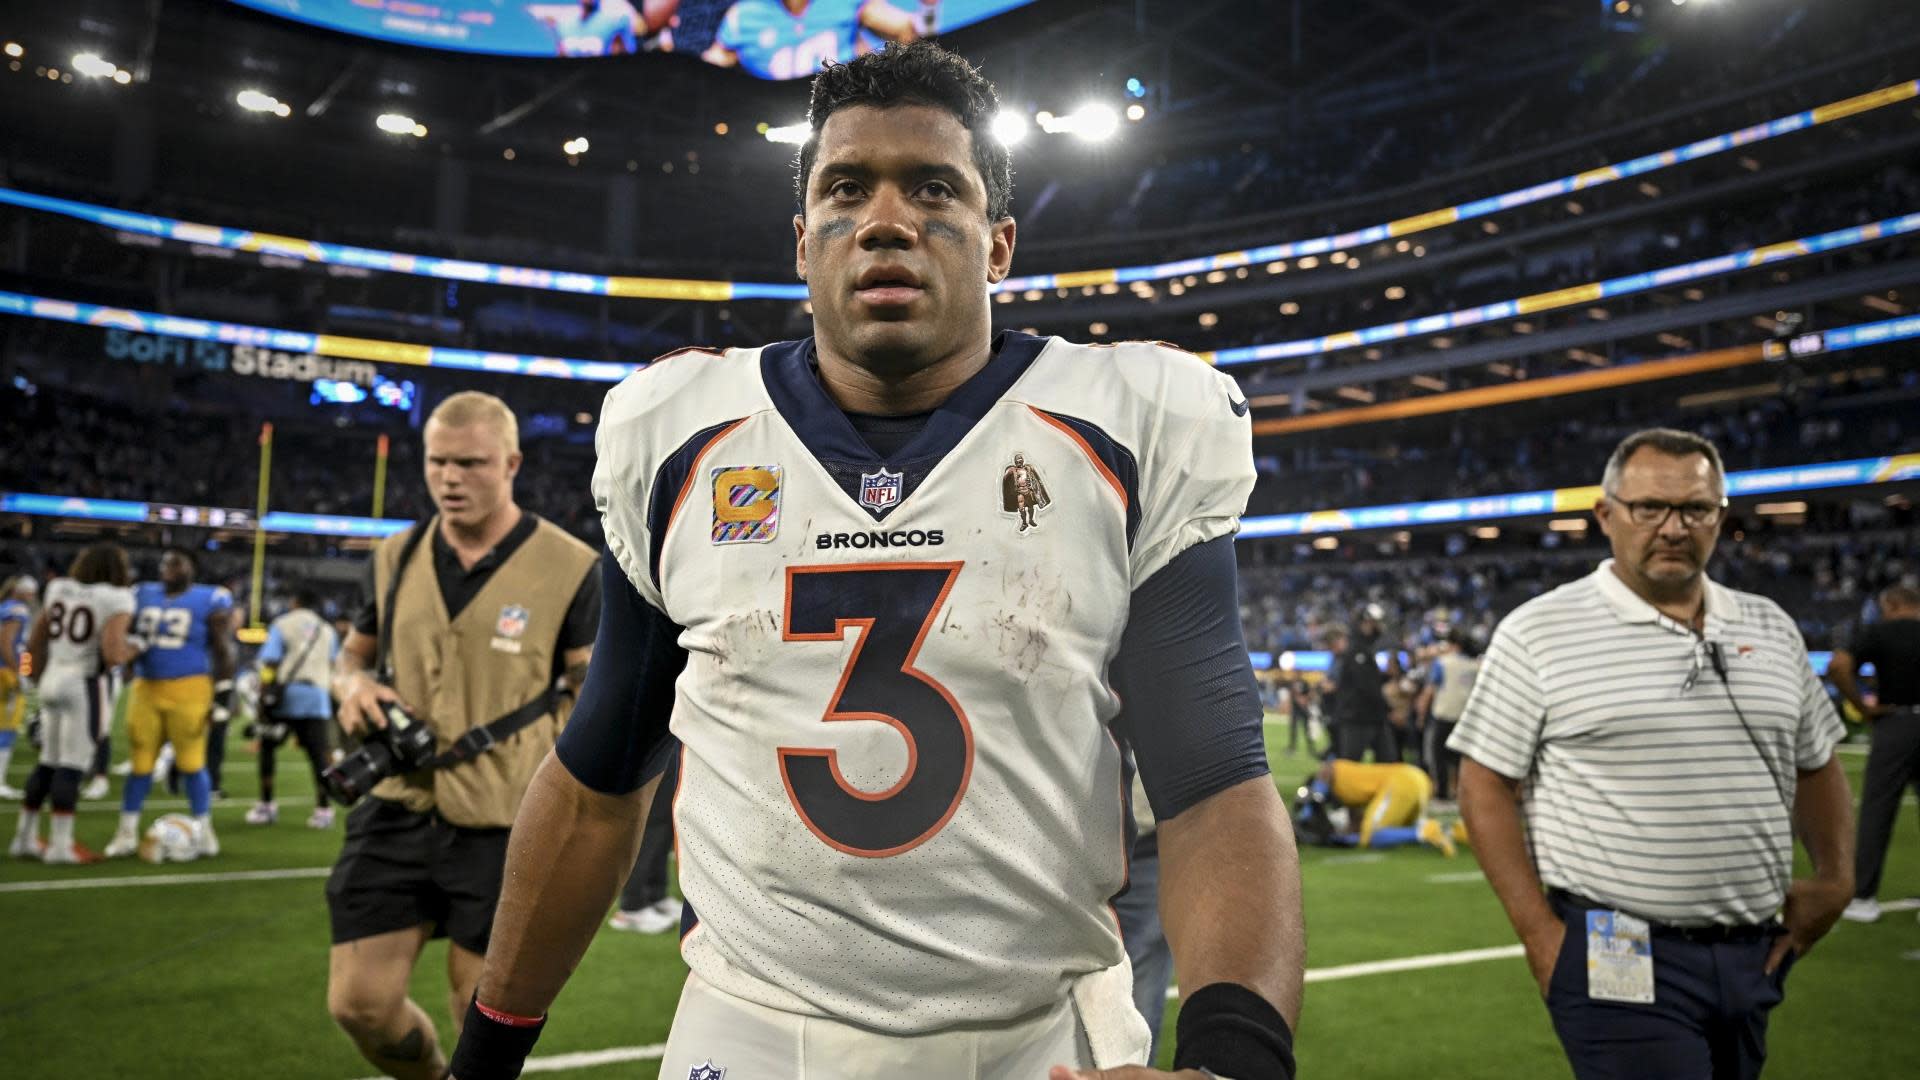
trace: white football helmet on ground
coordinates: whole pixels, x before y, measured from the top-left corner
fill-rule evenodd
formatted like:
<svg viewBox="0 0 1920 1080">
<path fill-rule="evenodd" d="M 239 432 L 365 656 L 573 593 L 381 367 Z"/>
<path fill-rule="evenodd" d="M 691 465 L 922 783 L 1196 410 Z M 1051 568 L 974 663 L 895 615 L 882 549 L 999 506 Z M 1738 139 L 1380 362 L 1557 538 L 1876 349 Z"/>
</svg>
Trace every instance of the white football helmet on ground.
<svg viewBox="0 0 1920 1080">
<path fill-rule="evenodd" d="M 199 829 L 194 820 L 186 815 L 174 813 L 161 816 L 148 828 L 139 846 L 139 855 L 143 860 L 157 864 L 171 861 L 184 862 L 197 858 L 201 852 Z"/>
</svg>

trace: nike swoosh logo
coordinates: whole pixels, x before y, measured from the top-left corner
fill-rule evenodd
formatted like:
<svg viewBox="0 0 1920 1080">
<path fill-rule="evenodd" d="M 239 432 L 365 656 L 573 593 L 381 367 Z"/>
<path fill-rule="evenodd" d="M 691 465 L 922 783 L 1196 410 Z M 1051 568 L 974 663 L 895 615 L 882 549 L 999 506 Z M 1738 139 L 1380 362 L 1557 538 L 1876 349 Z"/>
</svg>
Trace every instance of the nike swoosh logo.
<svg viewBox="0 0 1920 1080">
<path fill-rule="evenodd" d="M 1229 400 L 1230 407 L 1236 416 L 1245 416 L 1249 412 L 1250 406 L 1249 402 L 1245 399 L 1235 400 L 1230 397 Z"/>
</svg>

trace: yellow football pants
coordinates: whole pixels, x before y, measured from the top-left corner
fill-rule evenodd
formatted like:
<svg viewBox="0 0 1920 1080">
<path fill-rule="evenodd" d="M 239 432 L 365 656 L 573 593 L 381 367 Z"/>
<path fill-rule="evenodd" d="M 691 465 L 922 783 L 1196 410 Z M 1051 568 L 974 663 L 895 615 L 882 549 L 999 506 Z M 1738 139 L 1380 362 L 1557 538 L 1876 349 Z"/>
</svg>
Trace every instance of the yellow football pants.
<svg viewBox="0 0 1920 1080">
<path fill-rule="evenodd" d="M 24 721 L 27 704 L 27 696 L 16 671 L 10 668 L 0 668 L 0 731 L 17 731 Z"/>
<path fill-rule="evenodd" d="M 175 754 L 175 769 L 182 773 L 196 772 L 205 767 L 210 708 L 213 702 L 213 681 L 207 674 L 171 679 L 135 679 L 131 685 L 127 716 L 133 775 L 152 775 L 162 743 L 172 743 Z"/>
<path fill-rule="evenodd" d="M 1367 805 L 1362 816 L 1359 844 L 1362 848 L 1369 847 L 1375 829 L 1412 825 L 1418 820 L 1432 794 L 1432 782 L 1424 772 L 1410 768 L 1397 771 Z"/>
</svg>

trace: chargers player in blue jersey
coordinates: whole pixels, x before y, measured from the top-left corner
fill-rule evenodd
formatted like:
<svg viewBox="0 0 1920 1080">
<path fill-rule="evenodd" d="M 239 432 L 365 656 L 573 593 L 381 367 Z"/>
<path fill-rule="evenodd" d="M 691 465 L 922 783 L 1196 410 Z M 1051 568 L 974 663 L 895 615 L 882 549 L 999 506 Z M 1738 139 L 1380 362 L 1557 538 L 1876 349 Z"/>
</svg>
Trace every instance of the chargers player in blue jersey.
<svg viewBox="0 0 1920 1080">
<path fill-rule="evenodd" d="M 825 61 L 846 62 L 867 51 L 862 39 L 862 30 L 883 39 L 906 43 L 934 33 L 937 4 L 920 3 L 917 11 L 908 11 L 884 0 L 739 0 L 726 12 L 715 40 L 702 57 L 712 64 L 729 67 L 738 66 L 763 79 L 789 79 L 810 76 Z"/>
<path fill-rule="evenodd" d="M 159 581 L 137 585 L 134 634 L 142 650 L 135 662 L 127 716 L 133 769 L 124 788 L 120 826 L 104 851 L 108 858 L 130 856 L 138 851 L 140 814 L 152 782 L 161 744 L 170 743 L 196 825 L 200 855 L 216 855 L 219 850 L 210 819 L 212 784 L 206 765 L 209 724 L 215 707 L 230 707 L 216 695 L 230 695 L 236 660 L 232 624 L 235 603 L 224 587 L 194 583 L 196 568 L 193 555 L 183 548 L 169 548 L 162 556 Z"/>
<path fill-rule="evenodd" d="M 23 793 L 6 783 L 6 772 L 26 710 L 27 700 L 21 660 L 28 635 L 32 602 L 38 594 L 37 581 L 30 575 L 22 575 L 9 582 L 4 594 L 0 594 L 0 799 L 18 799 Z"/>
</svg>

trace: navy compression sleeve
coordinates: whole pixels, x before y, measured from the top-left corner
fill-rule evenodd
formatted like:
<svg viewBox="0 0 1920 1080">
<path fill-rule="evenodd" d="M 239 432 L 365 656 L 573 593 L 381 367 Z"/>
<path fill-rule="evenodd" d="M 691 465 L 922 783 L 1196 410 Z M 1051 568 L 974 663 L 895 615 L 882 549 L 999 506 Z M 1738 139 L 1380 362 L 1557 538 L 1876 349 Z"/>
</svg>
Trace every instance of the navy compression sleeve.
<svg viewBox="0 0 1920 1080">
<path fill-rule="evenodd" d="M 600 560 L 601 590 L 600 622 L 587 675 L 571 717 L 556 743 L 555 754 L 571 774 L 585 786 L 606 794 L 626 794 L 638 789 L 664 768 L 674 743 L 668 726 L 675 699 L 675 683 L 688 659 L 678 640 L 681 629 L 637 593 L 614 558 L 604 551 Z"/>
<path fill-rule="evenodd" d="M 1222 537 L 1188 548 L 1135 590 L 1119 653 L 1111 669 L 1112 684 L 1123 706 L 1113 728 L 1133 749 L 1155 817 L 1165 820 L 1239 782 L 1269 774 L 1262 727 L 1263 714 L 1238 615 L 1237 576 L 1232 537 Z"/>
</svg>

